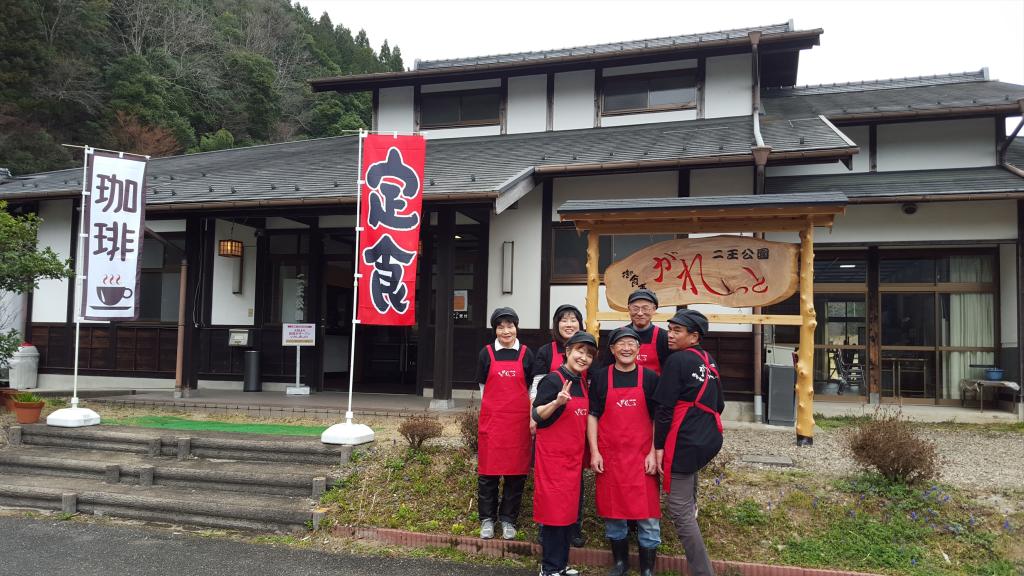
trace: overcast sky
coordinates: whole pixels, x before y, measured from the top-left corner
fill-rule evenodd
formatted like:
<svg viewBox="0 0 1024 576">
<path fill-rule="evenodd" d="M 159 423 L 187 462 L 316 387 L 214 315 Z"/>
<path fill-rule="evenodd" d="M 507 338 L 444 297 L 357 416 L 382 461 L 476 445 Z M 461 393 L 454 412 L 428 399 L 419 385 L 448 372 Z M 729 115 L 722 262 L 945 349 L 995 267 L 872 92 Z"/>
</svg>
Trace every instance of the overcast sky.
<svg viewBox="0 0 1024 576">
<path fill-rule="evenodd" d="M 416 61 L 547 49 L 685 34 L 780 23 L 792 19 L 797 29 L 824 29 L 820 45 L 801 53 L 798 81 L 800 85 L 963 72 L 988 67 L 992 79 L 1024 85 L 1024 0 L 974 1 L 823 0 L 756 2 L 733 0 L 706 1 L 582 0 L 443 0 L 421 1 L 391 0 L 318 0 L 302 2 L 315 17 L 326 11 L 335 25 L 342 24 L 354 32 L 364 28 L 375 50 L 386 40 L 400 47 L 407 69 Z"/>
</svg>

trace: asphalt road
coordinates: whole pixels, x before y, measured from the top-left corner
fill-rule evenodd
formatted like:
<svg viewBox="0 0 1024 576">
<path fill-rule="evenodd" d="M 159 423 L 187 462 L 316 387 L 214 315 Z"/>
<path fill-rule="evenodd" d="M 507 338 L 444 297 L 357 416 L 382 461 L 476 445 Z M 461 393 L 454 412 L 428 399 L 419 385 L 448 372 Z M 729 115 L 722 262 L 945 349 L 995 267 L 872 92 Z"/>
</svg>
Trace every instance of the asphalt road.
<svg viewBox="0 0 1024 576">
<path fill-rule="evenodd" d="M 525 576 L 537 573 L 529 570 L 468 565 L 429 559 L 364 557 L 255 544 L 135 526 L 109 525 L 17 517 L 0 517 L 0 576 L 105 576 L 120 575 L 143 576 L 324 576 L 328 575 L 361 576 L 395 575 L 408 576 L 455 576 L 464 575 Z"/>
</svg>

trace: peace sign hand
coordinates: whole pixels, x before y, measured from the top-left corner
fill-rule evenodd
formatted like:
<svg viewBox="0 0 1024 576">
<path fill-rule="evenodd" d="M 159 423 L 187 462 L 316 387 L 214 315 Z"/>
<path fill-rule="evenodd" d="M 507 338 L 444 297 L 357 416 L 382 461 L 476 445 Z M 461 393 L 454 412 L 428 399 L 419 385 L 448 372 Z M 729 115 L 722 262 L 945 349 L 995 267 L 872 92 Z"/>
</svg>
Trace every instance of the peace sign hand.
<svg viewBox="0 0 1024 576">
<path fill-rule="evenodd" d="M 554 401 L 556 406 L 562 406 L 566 404 L 572 397 L 570 393 L 571 382 L 567 380 L 564 384 L 562 389 L 559 393 Z"/>
</svg>

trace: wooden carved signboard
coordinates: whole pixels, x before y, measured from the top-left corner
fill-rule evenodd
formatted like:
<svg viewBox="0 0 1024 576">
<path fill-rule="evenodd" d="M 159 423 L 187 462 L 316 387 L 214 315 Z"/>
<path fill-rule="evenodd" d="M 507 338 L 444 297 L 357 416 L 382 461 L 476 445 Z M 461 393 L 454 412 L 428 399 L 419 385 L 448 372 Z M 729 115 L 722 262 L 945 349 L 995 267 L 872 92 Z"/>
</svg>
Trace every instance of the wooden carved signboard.
<svg viewBox="0 0 1024 576">
<path fill-rule="evenodd" d="M 648 247 L 610 265 L 605 272 L 604 280 L 608 304 L 615 310 L 626 311 L 628 295 L 638 288 L 646 288 L 655 292 L 662 306 L 710 303 L 733 307 L 765 306 L 779 302 L 794 294 L 798 286 L 798 245 L 774 242 L 741 236 L 723 235 L 706 238 L 668 240 Z"/>
</svg>

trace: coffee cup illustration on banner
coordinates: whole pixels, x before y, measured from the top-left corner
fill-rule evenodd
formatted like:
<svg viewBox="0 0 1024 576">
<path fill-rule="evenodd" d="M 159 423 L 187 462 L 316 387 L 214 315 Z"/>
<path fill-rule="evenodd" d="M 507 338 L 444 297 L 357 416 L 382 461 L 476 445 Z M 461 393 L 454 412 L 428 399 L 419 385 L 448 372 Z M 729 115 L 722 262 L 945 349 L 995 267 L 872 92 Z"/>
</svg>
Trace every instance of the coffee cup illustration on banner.
<svg viewBox="0 0 1024 576">
<path fill-rule="evenodd" d="M 132 297 L 133 291 L 129 288 L 121 286 L 96 286 L 97 295 L 102 303 L 107 306 L 116 306 L 122 299 Z"/>
</svg>

